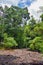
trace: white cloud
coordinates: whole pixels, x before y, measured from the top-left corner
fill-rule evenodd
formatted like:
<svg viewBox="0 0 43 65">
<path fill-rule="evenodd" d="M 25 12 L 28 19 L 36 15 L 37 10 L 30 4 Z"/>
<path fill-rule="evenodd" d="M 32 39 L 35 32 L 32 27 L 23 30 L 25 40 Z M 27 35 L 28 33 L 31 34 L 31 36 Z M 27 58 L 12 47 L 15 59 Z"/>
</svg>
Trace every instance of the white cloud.
<svg viewBox="0 0 43 65">
<path fill-rule="evenodd" d="M 2 5 L 5 4 L 10 5 L 14 5 L 18 6 L 19 3 L 23 5 L 24 5 L 24 7 L 30 4 L 26 4 L 28 1 L 31 5 L 31 2 L 35 1 L 33 0 L 0 0 L 0 4 Z"/>
<path fill-rule="evenodd" d="M 16 5 L 17 6 L 20 0 L 0 0 L 0 5 L 4 6 L 2 5 L 8 5 L 8 6 L 12 5 Z"/>
<path fill-rule="evenodd" d="M 38 11 L 40 6 L 43 6 L 43 0 L 37 0 L 32 3 L 31 4 L 29 8 L 28 6 L 28 10 L 31 14 L 32 15 L 35 17 L 37 18 L 35 19 L 39 18 L 39 14 L 36 12 Z"/>
<path fill-rule="evenodd" d="M 1 5 L 4 9 L 5 5 L 8 5 L 6 6 L 11 7 L 11 5 L 6 3 L 6 4 L 2 4 L 1 2 L 0 7 Z"/>
<path fill-rule="evenodd" d="M 21 0 L 10 0 L 12 3 L 12 5 L 16 5 L 17 6 L 20 1 Z"/>
</svg>

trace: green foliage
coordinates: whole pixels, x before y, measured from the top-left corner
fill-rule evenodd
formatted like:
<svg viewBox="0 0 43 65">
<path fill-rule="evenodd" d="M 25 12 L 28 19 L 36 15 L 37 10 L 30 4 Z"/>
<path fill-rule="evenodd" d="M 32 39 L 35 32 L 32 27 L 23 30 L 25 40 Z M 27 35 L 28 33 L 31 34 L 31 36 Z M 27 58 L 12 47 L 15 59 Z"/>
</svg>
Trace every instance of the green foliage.
<svg viewBox="0 0 43 65">
<path fill-rule="evenodd" d="M 19 45 L 17 43 L 14 39 L 15 38 L 9 37 L 7 38 L 5 38 L 3 44 L 4 47 L 7 48 L 13 48 L 14 46 L 14 48 Z"/>
<path fill-rule="evenodd" d="M 36 37 L 31 41 L 30 48 L 32 50 L 36 50 L 42 52 L 43 52 L 43 39 L 40 37 Z"/>
<path fill-rule="evenodd" d="M 43 22 L 43 13 L 40 17 Z"/>
<path fill-rule="evenodd" d="M 34 47 L 34 45 L 32 43 L 29 48 L 31 49 L 29 50 L 35 50 Z"/>
<path fill-rule="evenodd" d="M 28 9 L 27 8 L 20 8 L 16 6 L 12 6 L 10 8 L 6 6 L 6 5 L 4 9 L 2 7 L 0 7 L 0 11 L 2 11 L 3 13 L 2 16 L 0 15 L 0 47 L 5 47 L 5 48 L 15 48 L 17 46 L 18 48 L 30 48 L 31 50 L 36 50 L 41 52 L 43 52 L 43 14 L 40 16 L 41 17 L 41 21 L 38 21 L 34 19 L 34 17 L 32 15 L 31 18 L 29 17 Z M 29 20 L 27 25 L 27 20 Z M 29 19 L 30 19 L 30 20 Z"/>
<path fill-rule="evenodd" d="M 5 32 L 3 36 L 4 38 L 4 39 L 1 45 L 2 46 L 9 49 L 10 48 L 14 48 L 12 47 L 16 48 L 16 46 L 18 46 L 17 42 L 15 41 L 13 37 L 8 37 L 8 36 Z"/>
</svg>

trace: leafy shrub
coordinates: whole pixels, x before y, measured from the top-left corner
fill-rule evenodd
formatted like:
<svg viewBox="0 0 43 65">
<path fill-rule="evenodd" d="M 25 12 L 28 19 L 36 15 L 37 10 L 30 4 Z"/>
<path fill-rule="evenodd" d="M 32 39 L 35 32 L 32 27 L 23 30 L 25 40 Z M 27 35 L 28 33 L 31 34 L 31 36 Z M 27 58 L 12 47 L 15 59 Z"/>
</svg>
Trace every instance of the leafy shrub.
<svg viewBox="0 0 43 65">
<path fill-rule="evenodd" d="M 43 41 L 41 37 L 36 37 L 31 41 L 30 48 L 32 50 L 36 50 L 42 52 L 43 52 Z"/>
<path fill-rule="evenodd" d="M 8 37 L 8 36 L 5 32 L 4 36 L 4 40 L 2 44 L 5 48 L 12 48 L 18 46 L 17 42 L 15 41 L 13 37 Z"/>
<path fill-rule="evenodd" d="M 31 51 L 32 50 L 34 50 L 34 45 L 32 43 L 30 46 Z"/>
</svg>

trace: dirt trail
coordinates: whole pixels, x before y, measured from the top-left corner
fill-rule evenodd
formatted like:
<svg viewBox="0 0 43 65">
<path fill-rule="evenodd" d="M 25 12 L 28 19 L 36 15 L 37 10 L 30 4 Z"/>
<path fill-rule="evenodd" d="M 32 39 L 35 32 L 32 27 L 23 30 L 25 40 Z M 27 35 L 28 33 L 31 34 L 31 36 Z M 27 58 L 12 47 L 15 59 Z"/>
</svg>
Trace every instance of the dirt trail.
<svg viewBox="0 0 43 65">
<path fill-rule="evenodd" d="M 37 52 L 29 51 L 26 49 L 17 49 L 13 50 L 0 50 L 0 65 L 33 65 L 31 64 L 36 65 L 43 65 L 43 56 L 39 53 Z"/>
</svg>

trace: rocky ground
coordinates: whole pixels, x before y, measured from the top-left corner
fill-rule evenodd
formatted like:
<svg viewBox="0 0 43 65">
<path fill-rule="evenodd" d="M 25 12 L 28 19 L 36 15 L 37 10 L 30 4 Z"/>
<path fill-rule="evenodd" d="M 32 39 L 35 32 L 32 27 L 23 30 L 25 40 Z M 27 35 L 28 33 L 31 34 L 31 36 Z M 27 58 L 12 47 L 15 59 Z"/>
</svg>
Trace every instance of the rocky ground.
<svg viewBox="0 0 43 65">
<path fill-rule="evenodd" d="M 26 49 L 15 49 L 13 50 L 0 50 L 0 65 L 43 65 L 43 55 L 42 54 L 37 52 L 29 51 Z"/>
</svg>

